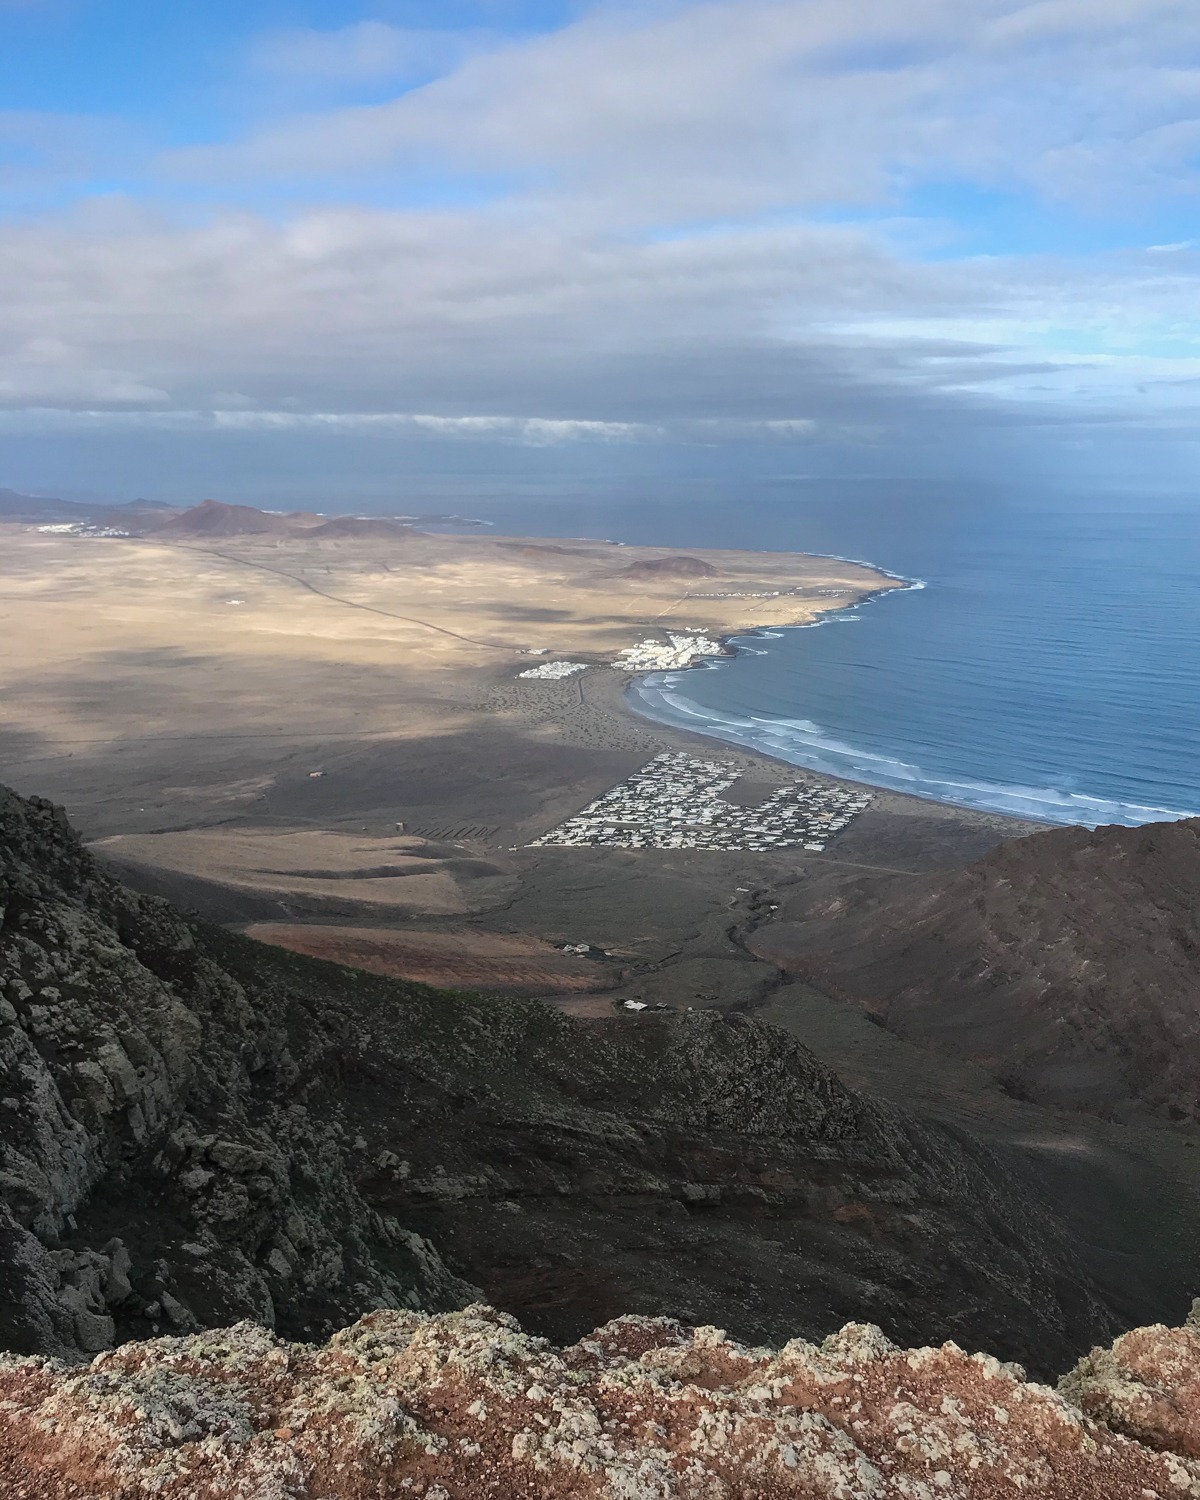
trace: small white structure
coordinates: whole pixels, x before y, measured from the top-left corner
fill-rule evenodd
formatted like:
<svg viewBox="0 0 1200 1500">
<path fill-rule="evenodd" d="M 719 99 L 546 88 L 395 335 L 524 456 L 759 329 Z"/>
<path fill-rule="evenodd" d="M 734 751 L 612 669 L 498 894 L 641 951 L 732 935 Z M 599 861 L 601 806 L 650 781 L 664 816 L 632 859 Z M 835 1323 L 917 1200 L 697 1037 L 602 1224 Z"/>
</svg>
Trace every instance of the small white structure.
<svg viewBox="0 0 1200 1500">
<path fill-rule="evenodd" d="M 586 669 L 587 664 L 555 659 L 524 670 L 518 673 L 518 677 L 527 679 L 550 680 L 566 678 Z"/>
<path fill-rule="evenodd" d="M 701 633 L 669 633 L 666 642 L 647 639 L 618 653 L 613 665 L 618 670 L 633 672 L 680 669 L 688 666 L 700 658 L 726 655 L 725 649 L 721 642 Z"/>
<path fill-rule="evenodd" d="M 131 533 L 114 527 L 85 522 L 71 522 L 69 523 L 53 523 L 36 526 L 37 531 L 44 534 L 86 537 L 129 538 Z"/>
</svg>

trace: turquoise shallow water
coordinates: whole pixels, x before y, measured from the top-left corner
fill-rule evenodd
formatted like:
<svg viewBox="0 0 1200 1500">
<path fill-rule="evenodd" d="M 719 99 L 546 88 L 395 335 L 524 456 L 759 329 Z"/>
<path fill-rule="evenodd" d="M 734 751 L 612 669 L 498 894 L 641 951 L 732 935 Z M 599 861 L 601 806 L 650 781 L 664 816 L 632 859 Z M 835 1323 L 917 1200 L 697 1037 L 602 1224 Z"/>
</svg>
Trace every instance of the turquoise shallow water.
<svg viewBox="0 0 1200 1500">
<path fill-rule="evenodd" d="M 742 505 L 602 504 L 561 514 L 549 506 L 486 513 L 504 527 L 592 535 L 677 547 L 722 545 L 822 552 L 870 561 L 921 586 L 878 598 L 817 625 L 743 637 L 736 657 L 692 670 L 644 677 L 630 691 L 631 707 L 658 719 L 759 749 L 795 764 L 947 801 L 1058 822 L 1134 824 L 1200 812 L 1200 510 L 972 503 L 946 493 L 929 500 L 878 492 L 831 498 L 795 495 Z"/>
</svg>

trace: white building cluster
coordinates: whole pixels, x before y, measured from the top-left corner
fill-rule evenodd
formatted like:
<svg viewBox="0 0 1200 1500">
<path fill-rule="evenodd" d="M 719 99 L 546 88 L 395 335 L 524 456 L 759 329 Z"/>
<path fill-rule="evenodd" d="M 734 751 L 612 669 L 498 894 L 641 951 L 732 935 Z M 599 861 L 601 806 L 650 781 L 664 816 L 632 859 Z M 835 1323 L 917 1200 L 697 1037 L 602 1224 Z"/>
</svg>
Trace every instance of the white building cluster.
<svg viewBox="0 0 1200 1500">
<path fill-rule="evenodd" d="M 586 669 L 586 664 L 561 660 L 552 660 L 524 670 L 517 674 L 519 678 L 546 680 L 567 678 Z"/>
<path fill-rule="evenodd" d="M 683 669 L 699 658 L 725 655 L 725 649 L 720 642 L 702 633 L 669 633 L 665 642 L 648 638 L 618 653 L 613 665 L 616 669 L 629 672 Z"/>
<path fill-rule="evenodd" d="M 126 538 L 132 536 L 130 532 L 114 527 L 85 522 L 70 522 L 68 523 L 51 523 L 37 526 L 37 531 L 44 534 L 86 537 Z"/>
<path fill-rule="evenodd" d="M 804 780 L 776 789 L 756 808 L 739 808 L 721 796 L 741 774 L 733 763 L 702 761 L 681 752 L 664 752 L 571 818 L 538 839 L 530 847 L 559 846 L 757 850 L 801 848 L 817 853 L 869 805 L 870 795 Z"/>
</svg>

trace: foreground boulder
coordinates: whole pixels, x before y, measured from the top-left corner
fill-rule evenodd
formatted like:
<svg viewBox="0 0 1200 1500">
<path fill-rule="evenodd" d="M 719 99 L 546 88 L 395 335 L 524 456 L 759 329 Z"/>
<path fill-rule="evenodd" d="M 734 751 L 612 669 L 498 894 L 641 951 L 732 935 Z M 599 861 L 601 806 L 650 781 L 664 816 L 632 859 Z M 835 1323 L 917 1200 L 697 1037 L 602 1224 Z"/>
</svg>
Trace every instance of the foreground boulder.
<svg viewBox="0 0 1200 1500">
<path fill-rule="evenodd" d="M 1140 1500 L 1200 1496 L 1200 1329 L 1143 1328 L 1090 1357 L 1056 1391 L 1026 1382 L 1022 1369 L 956 1347 L 897 1349 L 872 1325 L 850 1324 L 818 1346 L 796 1339 L 778 1351 L 743 1347 L 710 1326 L 691 1330 L 671 1321 L 621 1317 L 565 1350 L 526 1335 L 512 1317 L 474 1306 L 438 1317 L 391 1311 L 372 1313 L 319 1347 L 280 1341 L 254 1325 L 127 1346 L 81 1370 L 50 1361 L 0 1356 L 0 1479 L 22 1500 L 138 1500 L 230 1500 L 235 1497 L 341 1500 L 419 1496 L 429 1500 L 790 1500 L 1007 1500 L 1022 1493 L 1048 1500 Z"/>
</svg>

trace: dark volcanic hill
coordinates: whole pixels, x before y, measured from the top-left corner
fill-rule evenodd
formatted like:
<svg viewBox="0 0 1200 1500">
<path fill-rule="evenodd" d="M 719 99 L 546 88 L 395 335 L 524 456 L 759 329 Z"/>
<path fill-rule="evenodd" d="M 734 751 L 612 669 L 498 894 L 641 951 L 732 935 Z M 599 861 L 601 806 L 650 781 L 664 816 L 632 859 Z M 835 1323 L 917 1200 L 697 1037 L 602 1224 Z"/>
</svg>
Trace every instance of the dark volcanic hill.
<svg viewBox="0 0 1200 1500">
<path fill-rule="evenodd" d="M 973 1137 L 950 1126 L 921 1122 L 856 1096 L 790 1035 L 745 1018 L 702 1012 L 580 1024 L 541 1004 L 430 990 L 290 954 L 184 918 L 163 901 L 130 892 L 100 872 L 52 804 L 0 795 L 0 1346 L 77 1355 L 119 1340 L 253 1319 L 292 1337 L 318 1337 L 373 1307 L 454 1309 L 483 1294 L 545 1335 L 572 1339 L 616 1313 L 665 1314 L 719 1324 L 757 1341 L 828 1332 L 851 1317 L 870 1318 L 904 1341 L 955 1340 L 1058 1369 L 1116 1325 L 1042 1191 Z"/>
<path fill-rule="evenodd" d="M 707 578 L 718 576 L 719 570 L 704 560 L 684 555 L 646 560 L 635 562 L 620 570 L 623 577 L 652 579 L 657 578 L 672 579 Z"/>
<path fill-rule="evenodd" d="M 166 539 L 197 539 L 246 535 L 292 535 L 297 531 L 299 518 L 268 513 L 249 506 L 235 505 L 209 499 L 174 516 L 164 524 L 155 528 L 153 536 Z"/>
<path fill-rule="evenodd" d="M 1059 829 L 1008 842 L 959 873 L 884 883 L 860 881 L 757 936 L 756 950 L 805 977 L 829 994 L 857 1002 L 902 1036 L 984 1064 L 1021 1098 L 1118 1115 L 1139 1104 L 1174 1118 L 1200 1119 L 1200 819 L 1133 828 Z"/>
</svg>

